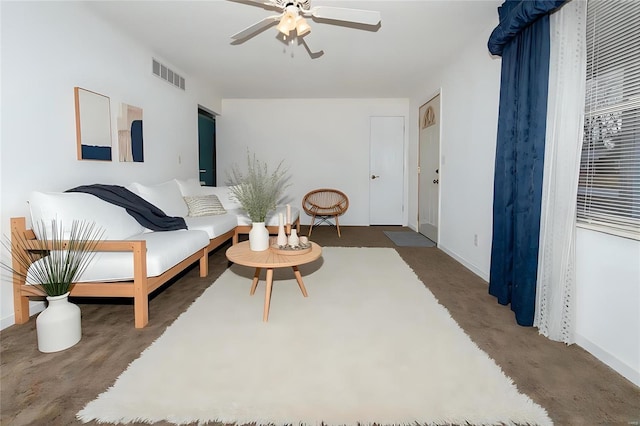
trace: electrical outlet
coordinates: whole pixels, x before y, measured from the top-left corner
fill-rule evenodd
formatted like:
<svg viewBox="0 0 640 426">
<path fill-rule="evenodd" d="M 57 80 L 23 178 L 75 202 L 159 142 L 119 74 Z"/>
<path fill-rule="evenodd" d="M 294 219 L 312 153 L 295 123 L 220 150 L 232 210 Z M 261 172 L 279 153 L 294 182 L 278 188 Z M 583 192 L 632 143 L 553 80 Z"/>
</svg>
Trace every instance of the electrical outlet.
<svg viewBox="0 0 640 426">
<path fill-rule="evenodd" d="M 478 247 L 476 246 L 478 246 L 478 235 L 476 234 L 474 234 L 474 246 Z"/>
</svg>

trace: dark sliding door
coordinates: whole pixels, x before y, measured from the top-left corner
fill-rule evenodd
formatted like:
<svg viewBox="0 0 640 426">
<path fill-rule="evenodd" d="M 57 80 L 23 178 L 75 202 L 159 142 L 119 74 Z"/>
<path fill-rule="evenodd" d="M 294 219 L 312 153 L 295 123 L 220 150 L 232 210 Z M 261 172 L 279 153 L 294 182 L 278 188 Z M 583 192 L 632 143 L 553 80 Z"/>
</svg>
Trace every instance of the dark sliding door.
<svg viewBox="0 0 640 426">
<path fill-rule="evenodd" d="M 199 108 L 198 113 L 199 150 L 199 164 L 200 172 L 199 176 L 201 183 L 207 186 L 216 186 L 216 127 L 215 116 L 207 111 Z"/>
</svg>

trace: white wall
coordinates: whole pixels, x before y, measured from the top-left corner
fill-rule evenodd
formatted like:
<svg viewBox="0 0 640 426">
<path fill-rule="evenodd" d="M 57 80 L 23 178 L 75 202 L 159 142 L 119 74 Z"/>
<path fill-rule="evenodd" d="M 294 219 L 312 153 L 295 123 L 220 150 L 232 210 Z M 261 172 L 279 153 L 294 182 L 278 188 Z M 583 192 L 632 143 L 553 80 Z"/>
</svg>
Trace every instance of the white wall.
<svg viewBox="0 0 640 426">
<path fill-rule="evenodd" d="M 640 387 L 640 241 L 631 240 L 578 227 L 576 238 L 576 281 L 577 285 L 576 300 L 576 342 Z"/>
<path fill-rule="evenodd" d="M 500 83 L 501 58 L 491 58 L 485 45 L 493 26 L 468 45 L 451 63 L 447 64 L 437 73 L 425 79 L 426 83 L 411 101 L 411 112 L 409 158 L 417 158 L 418 108 L 441 90 L 442 105 L 440 185 L 441 194 L 439 247 L 485 280 L 489 281 L 492 228 L 493 179 Z M 640 385 L 640 242 L 578 228 L 576 252 L 576 311 L 576 342 L 581 346 L 634 383 Z M 417 213 L 417 161 L 409 161 L 409 225 L 415 229 Z M 473 239 L 474 233 L 479 235 L 478 247 L 474 246 Z"/>
<path fill-rule="evenodd" d="M 1 192 L 0 232 L 7 236 L 11 216 L 28 216 L 26 201 L 31 190 L 58 191 L 82 184 L 100 183 L 123 184 L 134 181 L 153 183 L 176 177 L 198 177 L 197 130 L 197 108 L 199 103 L 214 111 L 220 111 L 222 101 L 211 88 L 182 73 L 186 78 L 186 92 L 176 88 L 151 74 L 151 58 L 154 54 L 92 15 L 80 2 L 2 2 L 1 28 L 2 44 L 2 117 L 0 172 Z M 76 142 L 74 100 L 74 85 L 110 96 L 113 134 L 113 162 L 77 161 L 76 156 Z M 122 102 L 143 108 L 144 163 L 119 163 L 115 129 L 118 106 Z M 4 270 L 0 290 L 0 321 L 3 328 L 13 323 L 12 288 Z M 180 73 L 179 64 L 166 63 Z M 7 253 L 3 250 L 3 260 L 7 262 Z"/>
<path fill-rule="evenodd" d="M 440 91 L 441 95 L 441 142 L 439 175 L 440 207 L 439 247 L 487 281 L 489 276 L 492 222 L 493 180 L 500 82 L 500 60 L 490 56 L 485 45 L 492 27 L 477 37 L 449 63 L 436 73 L 425 77 L 425 86 L 416 89 L 416 95 L 411 104 L 411 140 L 409 156 L 413 160 L 409 162 L 410 187 L 409 224 L 412 228 L 417 229 L 417 204 L 418 108 Z M 478 245 L 474 246 L 474 234 L 478 234 Z"/>
<path fill-rule="evenodd" d="M 292 184 L 286 192 L 291 197 L 287 202 L 300 209 L 303 196 L 311 190 L 325 187 L 336 188 L 346 193 L 350 200 L 349 210 L 340 218 L 340 223 L 346 225 L 369 225 L 369 116 L 403 116 L 408 122 L 409 99 L 264 99 L 260 100 L 224 99 L 221 116 L 217 117 L 217 181 L 224 184 L 228 179 L 228 169 L 236 163 L 245 171 L 247 149 L 274 168 L 282 159 L 289 170 Z M 310 218 L 302 211 L 301 220 L 304 224 L 310 223 Z"/>
</svg>

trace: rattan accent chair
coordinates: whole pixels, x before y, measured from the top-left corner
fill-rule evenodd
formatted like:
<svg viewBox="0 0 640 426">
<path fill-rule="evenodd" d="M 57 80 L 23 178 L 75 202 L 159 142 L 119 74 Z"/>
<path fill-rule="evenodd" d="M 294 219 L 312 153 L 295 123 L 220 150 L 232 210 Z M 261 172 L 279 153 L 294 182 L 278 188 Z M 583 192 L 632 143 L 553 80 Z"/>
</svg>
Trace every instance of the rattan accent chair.
<svg viewBox="0 0 640 426">
<path fill-rule="evenodd" d="M 314 190 L 306 194 L 302 201 L 303 210 L 312 217 L 311 223 L 309 229 L 309 238 L 311 235 L 313 227 L 326 222 L 331 225 L 336 226 L 339 238 L 341 236 L 338 217 L 347 211 L 349 204 L 349 199 L 344 193 L 336 189 L 323 188 Z M 329 220 L 331 219 L 335 220 L 335 225 Z"/>
</svg>

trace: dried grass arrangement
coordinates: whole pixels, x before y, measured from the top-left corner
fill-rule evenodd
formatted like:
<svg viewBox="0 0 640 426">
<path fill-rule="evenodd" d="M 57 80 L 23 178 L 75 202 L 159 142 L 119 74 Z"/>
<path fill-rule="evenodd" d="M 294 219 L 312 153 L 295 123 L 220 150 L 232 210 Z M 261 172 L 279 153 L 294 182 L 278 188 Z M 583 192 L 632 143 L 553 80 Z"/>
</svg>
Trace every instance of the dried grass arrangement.
<svg viewBox="0 0 640 426">
<path fill-rule="evenodd" d="M 282 160 L 274 170 L 270 172 L 267 164 L 257 159 L 255 155 L 247 152 L 247 170 L 244 174 L 237 165 L 233 166 L 230 173 L 228 184 L 233 195 L 247 213 L 252 222 L 264 222 L 268 213 L 276 208 L 277 203 L 288 184 L 287 170 L 283 165 Z"/>
</svg>

